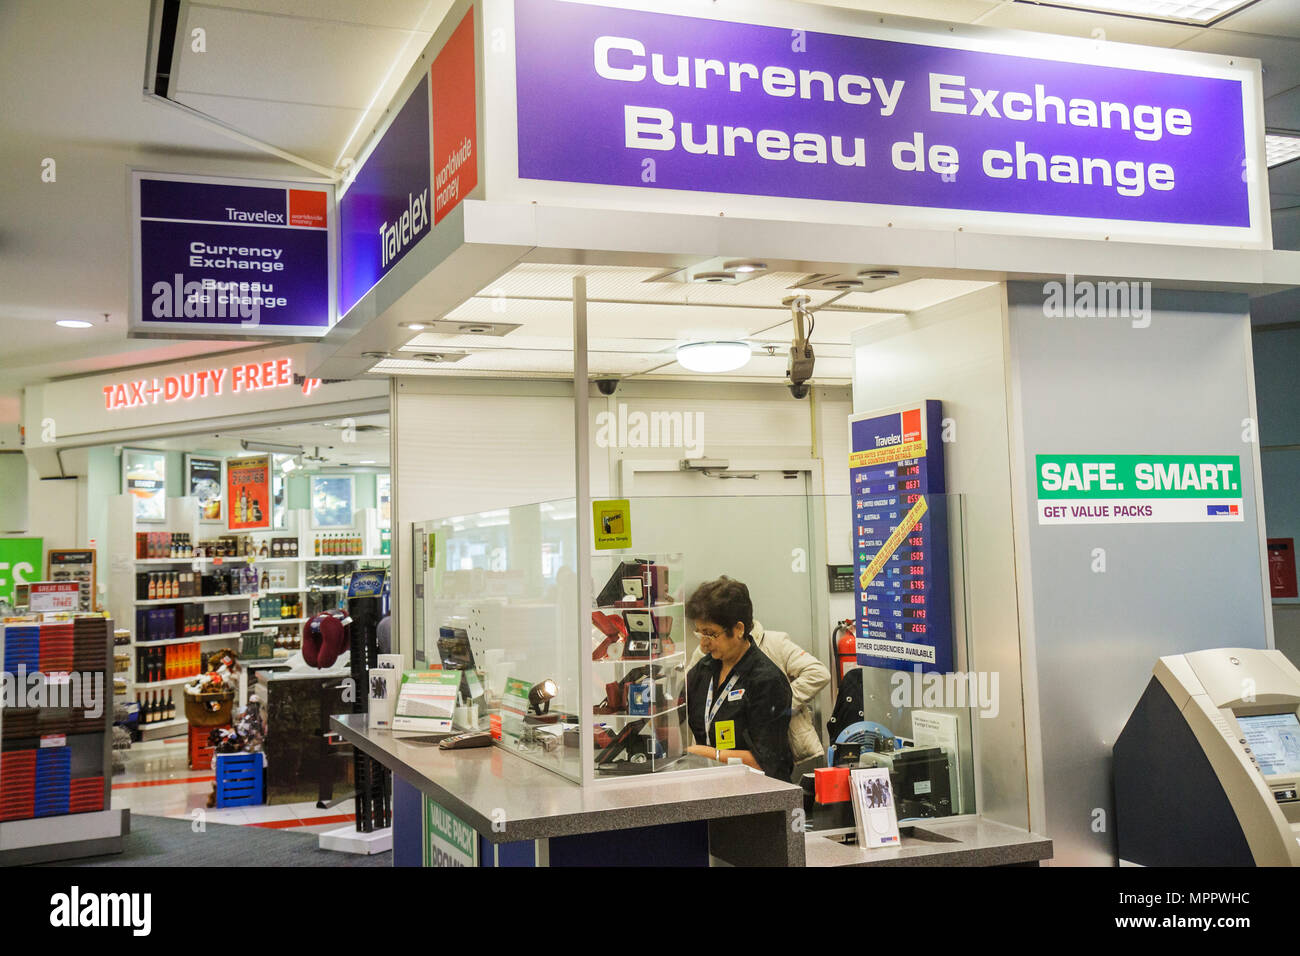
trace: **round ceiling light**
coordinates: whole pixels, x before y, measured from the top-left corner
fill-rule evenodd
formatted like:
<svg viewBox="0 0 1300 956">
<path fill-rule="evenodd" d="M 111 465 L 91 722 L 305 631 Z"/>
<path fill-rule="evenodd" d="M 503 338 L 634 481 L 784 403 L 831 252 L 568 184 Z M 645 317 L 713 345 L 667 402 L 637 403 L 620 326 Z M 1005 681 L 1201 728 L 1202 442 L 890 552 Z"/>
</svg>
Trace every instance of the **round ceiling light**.
<svg viewBox="0 0 1300 956">
<path fill-rule="evenodd" d="M 65 319 L 56 321 L 56 325 L 66 328 L 81 329 L 92 328 L 92 323 L 83 320 Z"/>
<path fill-rule="evenodd" d="M 693 281 L 697 282 L 714 284 L 734 281 L 736 277 L 735 272 L 725 271 L 708 271 L 697 273 L 693 276 Z"/>
<path fill-rule="evenodd" d="M 858 272 L 858 276 L 863 279 L 876 281 L 897 278 L 899 277 L 899 271 L 890 269 L 865 269 Z"/>
<path fill-rule="evenodd" d="M 426 326 L 424 323 L 412 322 L 399 323 L 400 327 L 413 331 L 420 332 L 425 330 Z"/>
<path fill-rule="evenodd" d="M 750 361 L 752 354 L 750 346 L 744 342 L 732 341 L 689 342 L 677 348 L 676 357 L 679 364 L 690 371 L 708 373 L 716 373 L 732 371 L 742 368 Z"/>
<path fill-rule="evenodd" d="M 768 267 L 767 263 L 754 260 L 732 260 L 724 263 L 723 270 L 729 272 L 746 273 L 762 271 L 766 271 Z"/>
<path fill-rule="evenodd" d="M 860 279 L 842 278 L 835 278 L 827 281 L 823 283 L 824 287 L 834 290 L 841 291 L 846 291 L 862 287 L 864 283 Z"/>
</svg>

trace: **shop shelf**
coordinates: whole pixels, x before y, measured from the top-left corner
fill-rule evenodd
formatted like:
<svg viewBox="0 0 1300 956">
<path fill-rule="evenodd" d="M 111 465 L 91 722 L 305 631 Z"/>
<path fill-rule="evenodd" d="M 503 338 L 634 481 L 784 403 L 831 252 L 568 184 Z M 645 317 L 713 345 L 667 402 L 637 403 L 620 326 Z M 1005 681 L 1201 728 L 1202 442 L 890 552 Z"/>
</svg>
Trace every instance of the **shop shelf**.
<svg viewBox="0 0 1300 956">
<path fill-rule="evenodd" d="M 149 606 L 234 601 L 249 601 L 254 599 L 257 595 L 251 594 L 189 597 L 151 600 L 134 600 L 134 606 Z"/>
<path fill-rule="evenodd" d="M 148 682 L 133 682 L 132 686 L 136 689 L 153 689 L 179 685 L 193 680 L 195 675 L 191 676 L 160 681 Z"/>
<path fill-rule="evenodd" d="M 130 647 L 154 647 L 193 643 L 203 643 L 229 639 L 232 633 L 236 634 L 239 632 L 227 632 L 229 633 L 210 635 L 211 634 L 198 635 L 191 637 L 152 641 L 132 641 Z"/>
</svg>

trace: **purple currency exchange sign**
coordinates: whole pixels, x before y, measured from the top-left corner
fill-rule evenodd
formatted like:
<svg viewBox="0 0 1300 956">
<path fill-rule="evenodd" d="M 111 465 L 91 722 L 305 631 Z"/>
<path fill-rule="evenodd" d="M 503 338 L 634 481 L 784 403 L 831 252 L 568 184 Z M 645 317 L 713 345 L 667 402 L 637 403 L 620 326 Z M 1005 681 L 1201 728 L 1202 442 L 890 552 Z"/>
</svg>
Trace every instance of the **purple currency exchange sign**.
<svg viewBox="0 0 1300 956">
<path fill-rule="evenodd" d="M 139 326 L 167 326 L 167 330 L 232 332 L 316 335 L 324 333 L 331 326 L 329 224 L 331 189 L 311 184 L 268 183 L 264 186 L 206 178 L 155 178 L 139 175 Z M 256 321 L 248 320 L 256 304 Z"/>
<path fill-rule="evenodd" d="M 1242 82 L 752 25 L 543 0 L 515 0 L 519 177 L 529 179 L 1109 220 L 1225 227 L 1250 227 Z"/>
<path fill-rule="evenodd" d="M 339 203 L 341 258 L 339 312 L 344 315 L 428 233 L 432 220 L 430 189 L 430 114 L 429 81 L 427 75 L 414 89 L 370 154 Z"/>
</svg>

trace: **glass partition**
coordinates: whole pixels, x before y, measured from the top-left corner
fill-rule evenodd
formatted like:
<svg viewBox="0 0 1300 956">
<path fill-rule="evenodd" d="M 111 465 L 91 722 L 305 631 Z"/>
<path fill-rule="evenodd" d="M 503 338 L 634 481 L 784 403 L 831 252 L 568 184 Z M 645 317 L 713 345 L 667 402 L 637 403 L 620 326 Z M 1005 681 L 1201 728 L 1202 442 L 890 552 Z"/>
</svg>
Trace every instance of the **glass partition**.
<svg viewBox="0 0 1300 956">
<path fill-rule="evenodd" d="M 962 496 L 928 496 L 928 512 L 900 534 L 872 538 L 849 496 L 747 495 L 631 497 L 631 549 L 593 551 L 589 620 L 578 613 L 576 519 L 573 498 L 417 523 L 413 534 L 414 599 L 417 666 L 464 666 L 449 650 L 463 634 L 487 695 L 477 709 L 467 705 L 457 712 L 498 735 L 497 744 L 579 783 L 582 779 L 579 727 L 592 728 L 594 762 L 587 775 L 597 784 L 634 775 L 718 766 L 714 760 L 686 754 L 696 738 L 691 717 L 706 702 L 688 699 L 688 673 L 704 657 L 684 605 L 699 584 L 724 574 L 747 584 L 767 656 L 779 662 L 797 687 L 807 687 L 796 671 L 814 659 L 834 677 L 829 685 L 794 701 L 792 720 L 819 738 L 823 754 L 796 763 L 792 779 L 807 784 L 808 823 L 814 830 L 852 829 L 850 806 L 826 799 L 813 783 L 816 767 L 887 767 L 895 784 L 900 818 L 930 818 L 975 813 L 974 721 L 994 691 L 971 658 Z M 840 620 L 854 620 L 865 667 L 851 654 L 841 675 L 831 632 Z M 948 672 L 912 665 L 933 646 L 947 649 Z M 853 578 L 833 586 L 827 560 L 849 553 Z M 581 713 L 578 685 L 587 667 L 592 688 L 590 713 Z M 798 728 L 791 733 L 792 750 L 799 751 Z"/>
</svg>

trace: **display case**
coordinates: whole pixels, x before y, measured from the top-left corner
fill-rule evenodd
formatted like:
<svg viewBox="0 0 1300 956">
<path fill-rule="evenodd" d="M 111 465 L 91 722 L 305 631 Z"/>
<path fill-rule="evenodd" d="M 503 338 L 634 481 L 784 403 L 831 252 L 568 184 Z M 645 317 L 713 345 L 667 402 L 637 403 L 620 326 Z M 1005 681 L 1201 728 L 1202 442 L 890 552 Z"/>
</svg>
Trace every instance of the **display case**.
<svg viewBox="0 0 1300 956">
<path fill-rule="evenodd" d="M 659 772 L 678 763 L 689 743 L 685 674 L 689 647 L 684 612 L 684 569 L 681 554 L 665 554 L 631 557 L 622 554 L 593 556 L 591 659 L 595 704 L 593 724 L 595 774 L 608 777 Z"/>
</svg>

